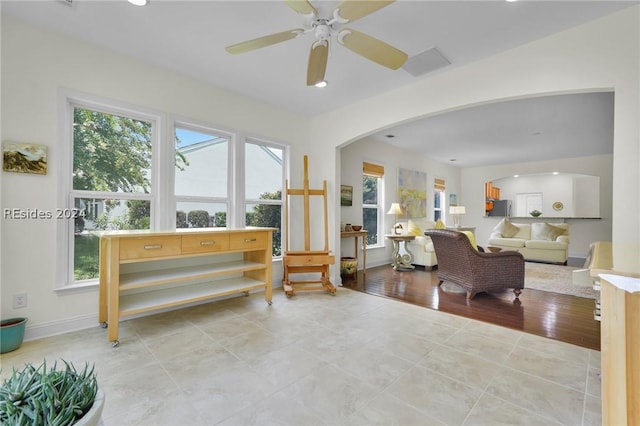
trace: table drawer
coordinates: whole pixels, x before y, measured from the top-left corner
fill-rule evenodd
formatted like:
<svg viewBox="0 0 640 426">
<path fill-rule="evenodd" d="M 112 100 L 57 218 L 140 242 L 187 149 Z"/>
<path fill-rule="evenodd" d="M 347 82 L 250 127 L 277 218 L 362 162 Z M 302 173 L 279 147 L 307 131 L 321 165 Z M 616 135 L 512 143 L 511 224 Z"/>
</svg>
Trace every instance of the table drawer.
<svg viewBox="0 0 640 426">
<path fill-rule="evenodd" d="M 243 232 L 239 233 L 231 233 L 229 237 L 230 237 L 230 248 L 233 249 L 252 249 L 250 248 L 261 249 L 267 247 L 268 237 L 267 232 Z"/>
<path fill-rule="evenodd" d="M 229 249 L 229 234 L 222 233 L 218 234 L 194 235 L 182 236 L 182 254 L 188 254 L 216 252 L 227 250 Z"/>
<path fill-rule="evenodd" d="M 159 236 L 155 237 L 126 238 L 120 239 L 120 259 L 123 260 L 172 256 L 177 256 L 181 254 L 181 246 L 182 238 L 179 236 Z"/>
</svg>

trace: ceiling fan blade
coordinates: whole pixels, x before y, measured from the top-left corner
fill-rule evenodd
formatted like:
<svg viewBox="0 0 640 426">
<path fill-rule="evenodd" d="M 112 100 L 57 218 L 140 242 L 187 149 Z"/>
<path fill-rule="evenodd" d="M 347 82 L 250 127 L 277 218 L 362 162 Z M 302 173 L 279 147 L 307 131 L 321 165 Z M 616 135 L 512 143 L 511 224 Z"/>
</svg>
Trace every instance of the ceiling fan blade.
<svg viewBox="0 0 640 426">
<path fill-rule="evenodd" d="M 395 2 L 395 0 L 375 1 L 349 0 L 344 0 L 336 9 L 335 13 L 346 22 L 351 22 L 368 15 Z"/>
<path fill-rule="evenodd" d="M 394 70 L 400 68 L 406 62 L 408 55 L 402 51 L 384 42 L 366 34 L 357 31 L 350 28 L 344 28 L 338 35 L 338 41 L 346 47 L 356 53 L 368 59 L 381 65 Z"/>
<path fill-rule="evenodd" d="M 322 41 L 314 43 L 312 46 L 309 57 L 307 73 L 307 86 L 313 86 L 324 80 L 326 70 L 328 55 L 328 41 Z"/>
<path fill-rule="evenodd" d="M 284 0 L 287 5 L 292 9 L 298 13 L 307 15 L 310 14 L 317 15 L 317 10 L 306 0 Z"/>
<path fill-rule="evenodd" d="M 226 51 L 232 54 L 238 54 L 243 53 L 265 47 L 295 38 L 304 33 L 304 29 L 294 29 L 257 38 L 239 43 L 226 47 Z"/>
</svg>

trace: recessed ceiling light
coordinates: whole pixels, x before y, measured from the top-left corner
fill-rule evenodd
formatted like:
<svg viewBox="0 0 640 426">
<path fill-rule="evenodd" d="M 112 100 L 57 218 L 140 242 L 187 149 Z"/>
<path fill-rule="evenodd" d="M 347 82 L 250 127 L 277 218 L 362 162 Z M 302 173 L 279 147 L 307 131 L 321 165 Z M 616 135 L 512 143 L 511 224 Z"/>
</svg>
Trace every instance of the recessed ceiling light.
<svg viewBox="0 0 640 426">
<path fill-rule="evenodd" d="M 518 178 L 519 176 L 520 175 L 516 174 L 512 176 L 515 178 Z"/>
<path fill-rule="evenodd" d="M 326 87 L 328 85 L 328 81 L 327 83 L 326 79 L 315 84 L 315 87 L 322 88 Z"/>
<path fill-rule="evenodd" d="M 138 6 L 143 6 L 147 5 L 148 1 L 149 0 L 127 0 L 132 4 Z"/>
<path fill-rule="evenodd" d="M 557 175 L 560 173 L 558 172 L 553 172 L 553 175 Z"/>
<path fill-rule="evenodd" d="M 388 134 L 384 136 L 387 138 L 395 138 L 395 135 L 393 134 Z"/>
<path fill-rule="evenodd" d="M 456 158 L 452 159 L 448 160 L 451 162 L 453 162 L 458 161 L 455 159 Z"/>
</svg>

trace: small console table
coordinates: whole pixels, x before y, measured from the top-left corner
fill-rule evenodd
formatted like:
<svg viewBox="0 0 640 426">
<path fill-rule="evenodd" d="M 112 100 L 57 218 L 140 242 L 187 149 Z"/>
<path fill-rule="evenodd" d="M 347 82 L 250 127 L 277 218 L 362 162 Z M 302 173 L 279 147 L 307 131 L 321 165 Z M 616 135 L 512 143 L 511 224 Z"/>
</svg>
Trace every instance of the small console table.
<svg viewBox="0 0 640 426">
<path fill-rule="evenodd" d="M 357 262 L 359 257 L 358 252 L 358 239 L 362 237 L 362 256 L 363 262 L 362 269 L 363 275 L 366 274 L 366 251 L 368 230 L 361 230 L 359 231 L 342 231 L 340 235 L 341 239 L 348 238 L 354 238 L 355 243 L 354 256 Z"/>
<path fill-rule="evenodd" d="M 407 243 L 415 239 L 415 235 L 400 235 L 388 234 L 384 236 L 393 242 L 392 264 L 394 270 L 401 271 L 411 271 L 416 268 L 412 264 L 414 258 L 412 253 L 409 249 Z M 402 255 L 399 252 L 401 242 L 404 242 L 406 254 Z"/>
</svg>

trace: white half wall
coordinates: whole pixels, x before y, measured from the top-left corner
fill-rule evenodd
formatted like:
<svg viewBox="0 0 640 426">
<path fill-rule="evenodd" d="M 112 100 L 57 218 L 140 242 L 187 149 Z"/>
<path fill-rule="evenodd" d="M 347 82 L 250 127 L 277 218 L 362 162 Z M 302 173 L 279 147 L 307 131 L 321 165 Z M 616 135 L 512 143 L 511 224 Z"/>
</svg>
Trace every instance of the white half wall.
<svg viewBox="0 0 640 426">
<path fill-rule="evenodd" d="M 518 163 L 488 167 L 468 168 L 462 170 L 462 187 L 461 192 L 467 201 L 467 217 L 475 217 L 476 237 L 480 245 L 486 245 L 490 234 L 493 228 L 502 219 L 498 217 L 484 217 L 484 183 L 493 180 L 518 174 L 540 173 L 557 171 L 565 173 L 587 174 L 600 177 L 600 209 L 601 219 L 563 219 L 570 225 L 570 236 L 569 257 L 586 257 L 589 249 L 589 244 L 595 241 L 611 241 L 612 235 L 612 195 L 613 159 L 611 155 L 584 157 L 541 162 Z M 561 220 L 552 218 L 544 218 L 536 221 L 556 222 Z M 513 219 L 514 222 L 532 222 L 537 220 L 531 219 Z"/>
</svg>

